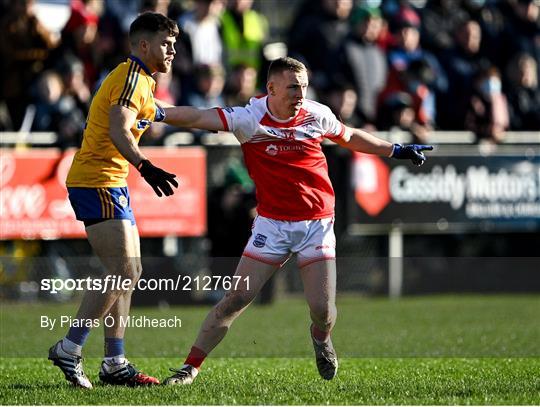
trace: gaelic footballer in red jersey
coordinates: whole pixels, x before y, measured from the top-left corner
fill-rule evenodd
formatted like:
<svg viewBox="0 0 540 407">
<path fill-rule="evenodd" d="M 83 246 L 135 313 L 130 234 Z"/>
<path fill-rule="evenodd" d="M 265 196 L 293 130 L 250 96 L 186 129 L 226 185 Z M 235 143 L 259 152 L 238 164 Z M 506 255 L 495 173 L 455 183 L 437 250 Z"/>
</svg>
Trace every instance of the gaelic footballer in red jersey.
<svg viewBox="0 0 540 407">
<path fill-rule="evenodd" d="M 293 58 L 281 58 L 272 62 L 269 68 L 266 97 L 252 98 L 247 106 L 201 110 L 185 106 L 165 109 L 167 124 L 217 131 L 224 130 L 233 132 L 241 144 L 248 171 L 256 186 L 258 216 L 254 222 L 252 233 L 236 271 L 244 284 L 231 291 L 210 311 L 186 360 L 173 376 L 166 379 L 165 384 L 190 384 L 197 375 L 205 358 L 222 340 L 232 323 L 253 300 L 264 284 L 292 253 L 296 253 L 312 322 L 310 333 L 314 347 L 317 367 L 321 376 L 328 381 L 337 374 L 338 360 L 330 337 L 337 313 L 335 302 L 336 288 L 335 242 L 333 227 L 334 207 L 334 193 L 328 174 L 327 162 L 320 146 L 325 138 L 354 151 L 410 160 L 420 166 L 425 159 L 422 150 L 431 150 L 432 146 L 392 144 L 361 130 L 348 127 L 339 122 L 328 107 L 306 98 L 308 79 L 305 66 Z"/>
</svg>

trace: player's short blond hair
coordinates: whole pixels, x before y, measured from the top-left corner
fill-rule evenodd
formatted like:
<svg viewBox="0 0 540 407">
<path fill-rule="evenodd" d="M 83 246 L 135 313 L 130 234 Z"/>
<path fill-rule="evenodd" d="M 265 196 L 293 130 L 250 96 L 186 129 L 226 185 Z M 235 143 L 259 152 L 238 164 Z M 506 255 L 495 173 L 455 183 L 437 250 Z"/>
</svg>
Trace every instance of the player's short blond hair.
<svg viewBox="0 0 540 407">
<path fill-rule="evenodd" d="M 289 57 L 282 57 L 272 61 L 268 69 L 268 78 L 275 74 L 279 74 L 285 71 L 300 72 L 307 71 L 306 66 L 301 62 L 293 58 Z"/>
</svg>

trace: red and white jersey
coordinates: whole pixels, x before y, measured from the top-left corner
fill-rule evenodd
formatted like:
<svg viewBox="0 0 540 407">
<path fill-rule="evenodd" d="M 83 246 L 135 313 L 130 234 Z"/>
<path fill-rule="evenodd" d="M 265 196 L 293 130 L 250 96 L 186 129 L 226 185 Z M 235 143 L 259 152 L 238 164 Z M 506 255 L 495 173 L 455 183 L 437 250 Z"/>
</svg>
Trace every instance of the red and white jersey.
<svg viewBox="0 0 540 407">
<path fill-rule="evenodd" d="M 289 120 L 281 120 L 272 116 L 267 107 L 267 96 L 252 99 L 246 107 L 231 107 L 217 110 L 226 130 L 233 132 L 241 144 L 247 169 L 255 184 L 258 204 L 257 210 L 260 215 L 271 219 L 293 221 L 322 219 L 334 216 L 334 192 L 328 174 L 327 162 L 321 148 L 321 143 L 325 137 L 334 140 L 344 137 L 345 127 L 335 116 L 328 107 L 311 100 L 305 100 L 302 108 L 296 116 Z"/>
</svg>

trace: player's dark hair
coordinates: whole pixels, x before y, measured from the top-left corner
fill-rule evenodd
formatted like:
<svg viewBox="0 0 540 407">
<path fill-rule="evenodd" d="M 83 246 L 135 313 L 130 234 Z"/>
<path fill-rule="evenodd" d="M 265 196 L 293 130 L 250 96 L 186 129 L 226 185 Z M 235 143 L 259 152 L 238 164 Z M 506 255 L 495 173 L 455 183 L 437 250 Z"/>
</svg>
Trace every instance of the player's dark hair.
<svg viewBox="0 0 540 407">
<path fill-rule="evenodd" d="M 272 61 L 268 69 L 268 77 L 269 79 L 272 75 L 281 73 L 285 71 L 300 72 L 307 70 L 305 65 L 301 62 L 293 58 L 289 57 L 282 57 Z"/>
<path fill-rule="evenodd" d="M 175 21 L 159 13 L 151 12 L 146 12 L 139 15 L 131 24 L 129 32 L 129 37 L 131 41 L 140 34 L 145 33 L 155 34 L 164 31 L 168 32 L 170 36 L 178 37 L 179 30 Z"/>
</svg>

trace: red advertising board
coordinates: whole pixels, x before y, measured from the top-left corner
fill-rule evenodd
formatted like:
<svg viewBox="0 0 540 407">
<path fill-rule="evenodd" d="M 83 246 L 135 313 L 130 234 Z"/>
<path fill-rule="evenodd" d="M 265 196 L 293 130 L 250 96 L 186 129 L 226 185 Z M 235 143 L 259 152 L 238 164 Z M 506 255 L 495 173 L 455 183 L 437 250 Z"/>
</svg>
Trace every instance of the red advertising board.
<svg viewBox="0 0 540 407">
<path fill-rule="evenodd" d="M 68 199 L 65 184 L 65 179 L 71 164 L 75 150 L 62 153 L 54 149 L 32 149 L 23 151 L 0 149 L 0 239 L 37 239 L 82 238 L 85 234 L 82 222 L 76 221 Z M 180 184 L 174 195 L 169 197 L 157 197 L 150 186 L 139 175 L 137 171 L 131 168 L 128 182 L 133 209 L 141 236 L 146 237 L 156 237 L 169 235 L 184 236 L 202 236 L 206 230 L 206 152 L 198 146 L 187 148 L 144 148 L 144 152 L 154 164 L 176 174 Z"/>
</svg>

